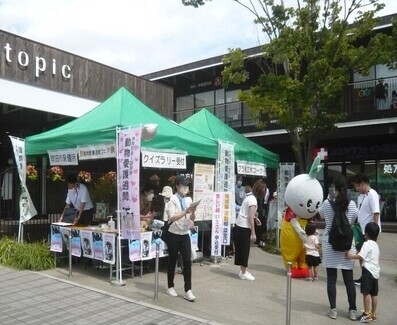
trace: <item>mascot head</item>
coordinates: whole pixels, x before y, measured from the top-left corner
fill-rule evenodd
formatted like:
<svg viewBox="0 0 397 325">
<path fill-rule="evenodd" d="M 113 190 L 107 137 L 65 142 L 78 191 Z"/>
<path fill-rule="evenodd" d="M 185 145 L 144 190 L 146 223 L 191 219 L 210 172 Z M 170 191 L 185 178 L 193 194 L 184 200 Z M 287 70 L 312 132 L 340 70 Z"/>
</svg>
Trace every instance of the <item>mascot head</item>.
<svg viewBox="0 0 397 325">
<path fill-rule="evenodd" d="M 318 155 L 312 165 L 309 174 L 301 174 L 293 178 L 288 184 L 285 191 L 285 202 L 298 217 L 308 219 L 314 217 L 323 199 L 323 190 L 321 185 L 315 176 L 320 171 L 322 167 L 320 164 L 320 157 Z"/>
</svg>

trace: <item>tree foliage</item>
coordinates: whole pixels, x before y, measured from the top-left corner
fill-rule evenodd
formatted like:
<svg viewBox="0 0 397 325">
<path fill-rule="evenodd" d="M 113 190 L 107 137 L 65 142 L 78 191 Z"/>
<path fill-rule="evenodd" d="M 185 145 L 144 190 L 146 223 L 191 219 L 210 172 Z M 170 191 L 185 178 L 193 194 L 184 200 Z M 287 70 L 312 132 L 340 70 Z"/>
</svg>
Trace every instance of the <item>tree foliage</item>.
<svg viewBox="0 0 397 325">
<path fill-rule="evenodd" d="M 392 36 L 384 34 L 380 31 L 374 32 L 374 28 L 378 23 L 375 15 L 385 6 L 377 0 L 352 0 L 348 1 L 334 0 L 297 0 L 294 6 L 286 7 L 283 0 L 232 0 L 253 14 L 254 22 L 260 25 L 268 41 L 263 47 L 264 72 L 260 77 L 258 83 L 249 90 L 239 92 L 239 99 L 247 103 L 252 116 L 260 121 L 258 127 L 264 127 L 268 121 L 273 120 L 288 131 L 296 159 L 302 172 L 307 171 L 312 161 L 312 152 L 318 138 L 332 129 L 336 123 L 344 119 L 343 90 L 347 87 L 353 72 L 367 74 L 373 64 L 390 64 L 396 56 L 395 43 Z M 240 49 L 231 49 L 229 54 L 224 57 L 225 68 L 222 74 L 225 85 L 243 82 L 249 77 L 243 67 L 244 57 Z M 212 0 L 182 0 L 184 5 L 199 7 Z"/>
</svg>

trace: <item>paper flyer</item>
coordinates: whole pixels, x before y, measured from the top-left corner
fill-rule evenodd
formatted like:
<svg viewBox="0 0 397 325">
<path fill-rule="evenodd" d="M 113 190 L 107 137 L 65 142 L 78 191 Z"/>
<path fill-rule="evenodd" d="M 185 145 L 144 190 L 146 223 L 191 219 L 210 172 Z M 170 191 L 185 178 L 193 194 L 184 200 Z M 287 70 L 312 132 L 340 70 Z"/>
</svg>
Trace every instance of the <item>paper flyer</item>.
<svg viewBox="0 0 397 325">
<path fill-rule="evenodd" d="M 60 231 L 60 227 L 58 226 L 51 225 L 51 238 L 50 251 L 57 252 L 62 252 L 63 250 L 62 240 L 62 236 Z"/>
<path fill-rule="evenodd" d="M 104 253 L 105 259 L 104 257 L 104 262 L 111 264 L 115 264 L 115 257 L 116 253 L 115 248 L 115 238 L 116 238 L 115 234 L 105 234 L 107 233 L 103 234 L 103 247 Z"/>
<path fill-rule="evenodd" d="M 145 232 L 141 233 L 141 260 L 147 260 L 152 258 L 151 253 L 150 255 L 151 249 L 152 237 L 152 233 L 151 231 L 149 232 Z"/>
<path fill-rule="evenodd" d="M 81 230 L 80 233 L 81 240 L 82 244 L 83 252 L 83 256 L 89 258 L 93 258 L 93 242 L 92 233 L 91 231 L 87 231 Z"/>
<path fill-rule="evenodd" d="M 81 257 L 82 253 L 81 246 L 80 231 L 75 229 L 72 229 L 71 232 L 71 239 L 72 255 L 74 256 Z"/>
<path fill-rule="evenodd" d="M 103 261 L 104 259 L 103 239 L 102 233 L 97 232 L 93 232 L 92 235 L 93 239 L 93 243 L 94 255 L 93 257 L 94 259 Z"/>
<path fill-rule="evenodd" d="M 131 262 L 138 261 L 140 261 L 141 257 L 140 246 L 141 242 L 140 239 L 132 239 L 134 240 L 129 240 L 129 258 Z"/>
</svg>

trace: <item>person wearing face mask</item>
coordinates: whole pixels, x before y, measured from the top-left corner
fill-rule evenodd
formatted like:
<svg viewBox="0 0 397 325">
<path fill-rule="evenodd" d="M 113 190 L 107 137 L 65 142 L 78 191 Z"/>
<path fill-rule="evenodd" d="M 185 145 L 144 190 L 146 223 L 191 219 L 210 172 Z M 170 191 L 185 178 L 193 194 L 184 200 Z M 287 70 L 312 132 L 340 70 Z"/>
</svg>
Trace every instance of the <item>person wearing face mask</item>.
<svg viewBox="0 0 397 325">
<path fill-rule="evenodd" d="M 74 174 L 68 176 L 68 191 L 65 202 L 66 202 L 65 208 L 73 207 L 78 210 L 77 216 L 74 221 L 73 225 L 79 224 L 84 225 L 88 225 L 92 224 L 93 218 L 93 204 L 88 190 L 86 186 L 77 181 L 77 176 Z M 59 221 L 62 222 L 63 218 L 63 213 L 62 213 Z"/>
<path fill-rule="evenodd" d="M 154 214 L 153 207 L 152 209 L 152 204 L 154 196 L 154 189 L 147 185 L 145 185 L 142 192 L 141 191 L 140 200 L 140 211 L 141 227 L 146 227 L 148 223 L 149 224 L 150 224 L 153 218 Z"/>
<path fill-rule="evenodd" d="M 246 196 L 246 194 L 245 187 L 242 185 L 243 181 L 243 177 L 240 175 L 238 175 L 237 178 L 235 190 L 235 197 L 236 209 L 240 210 L 239 209 L 241 206 Z"/>
<path fill-rule="evenodd" d="M 170 199 L 173 194 L 172 188 L 169 186 L 164 186 L 162 192 L 159 194 L 164 197 L 164 208 L 163 217 L 163 221 L 168 221 L 169 217 L 169 211 Z"/>
<path fill-rule="evenodd" d="M 182 258 L 184 283 L 184 298 L 189 301 L 193 301 L 197 298 L 192 293 L 192 286 L 191 279 L 192 275 L 191 266 L 191 243 L 189 233 L 189 229 L 194 228 L 195 213 L 196 207 L 191 207 L 192 201 L 190 197 L 187 197 L 189 190 L 189 179 L 182 175 L 175 176 L 174 184 L 177 192 L 171 196 L 169 204 L 169 222 L 171 222 L 168 232 L 168 244 L 169 257 L 167 269 L 167 279 L 168 285 L 167 294 L 173 297 L 178 296 L 174 288 L 174 283 L 175 269 L 179 252 Z"/>
</svg>

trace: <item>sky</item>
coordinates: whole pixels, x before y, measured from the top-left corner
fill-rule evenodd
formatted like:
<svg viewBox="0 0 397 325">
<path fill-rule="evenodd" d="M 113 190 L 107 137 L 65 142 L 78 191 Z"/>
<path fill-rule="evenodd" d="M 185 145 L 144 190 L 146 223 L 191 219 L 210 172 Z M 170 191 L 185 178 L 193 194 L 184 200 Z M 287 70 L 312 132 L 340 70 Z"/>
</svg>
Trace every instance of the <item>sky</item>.
<svg viewBox="0 0 397 325">
<path fill-rule="evenodd" d="M 258 25 L 253 23 L 253 15 L 231 0 L 214 0 L 199 8 L 182 6 L 181 0 L 18 0 L 0 0 L 0 29 L 110 66 L 137 75 L 141 75 L 228 53 L 228 48 L 249 48 L 263 44 L 265 40 Z M 397 0 L 382 0 L 387 6 L 379 15 L 397 13 Z"/>
</svg>

